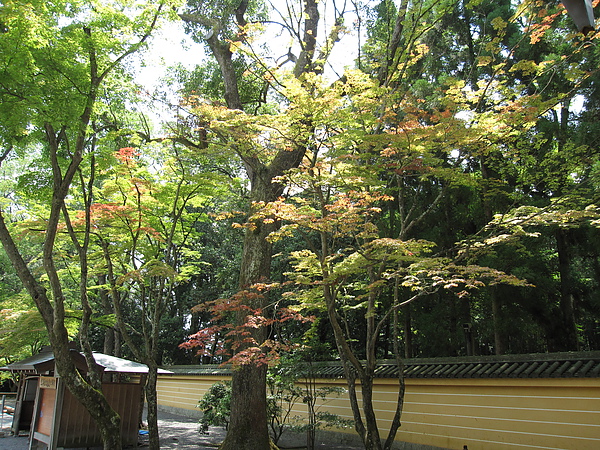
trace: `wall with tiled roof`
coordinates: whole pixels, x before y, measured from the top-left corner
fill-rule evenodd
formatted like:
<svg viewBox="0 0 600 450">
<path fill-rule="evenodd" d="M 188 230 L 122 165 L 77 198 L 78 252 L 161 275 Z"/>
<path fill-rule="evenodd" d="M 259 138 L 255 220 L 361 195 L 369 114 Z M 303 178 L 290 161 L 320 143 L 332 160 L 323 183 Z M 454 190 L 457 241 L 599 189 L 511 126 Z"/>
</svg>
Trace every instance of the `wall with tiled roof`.
<svg viewBox="0 0 600 450">
<path fill-rule="evenodd" d="M 596 378 L 600 377 L 600 352 L 565 352 L 563 353 L 491 356 L 442 358 L 421 358 L 404 360 L 404 375 L 406 379 L 415 378 L 553 378 L 586 377 Z M 180 374 L 214 375 L 219 376 L 230 374 L 230 369 L 219 365 L 171 366 L 167 369 Z M 318 377 L 325 378 L 338 378 L 344 376 L 340 361 L 314 363 L 314 370 Z M 374 374 L 379 378 L 397 378 L 398 370 L 395 362 L 384 360 L 379 363 Z"/>
<path fill-rule="evenodd" d="M 550 449 L 595 450 L 600 448 L 600 352 L 478 357 L 419 359 L 405 361 L 406 393 L 401 427 L 396 441 L 410 443 L 411 448 L 432 448 L 462 449 L 465 444 L 469 450 Z M 215 382 L 229 377 L 230 369 L 217 366 L 176 366 L 168 368 L 175 374 L 159 377 L 159 402 L 163 407 L 193 410 L 205 391 Z M 377 367 L 374 398 L 381 433 L 384 438 L 395 409 L 398 385 L 397 370 L 394 364 L 383 360 Z M 317 365 L 320 386 L 346 386 L 339 361 Z M 348 397 L 327 399 L 322 408 L 346 418 L 352 418 Z M 305 415 L 305 405 L 300 403 L 294 406 L 293 415 Z"/>
</svg>

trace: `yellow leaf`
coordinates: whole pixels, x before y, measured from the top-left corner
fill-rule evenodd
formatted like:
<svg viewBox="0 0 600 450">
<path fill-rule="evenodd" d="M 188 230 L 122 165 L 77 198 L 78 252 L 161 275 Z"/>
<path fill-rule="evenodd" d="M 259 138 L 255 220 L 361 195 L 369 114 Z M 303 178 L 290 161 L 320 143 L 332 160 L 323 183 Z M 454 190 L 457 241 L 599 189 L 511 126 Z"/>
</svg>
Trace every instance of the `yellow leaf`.
<svg viewBox="0 0 600 450">
<path fill-rule="evenodd" d="M 492 58 L 489 56 L 482 56 L 477 58 L 477 66 L 485 66 L 489 65 L 492 61 Z"/>
<path fill-rule="evenodd" d="M 497 30 L 501 30 L 505 28 L 506 28 L 507 22 L 502 19 L 503 18 L 499 16 L 495 18 L 494 18 L 491 23 L 494 29 Z"/>
</svg>

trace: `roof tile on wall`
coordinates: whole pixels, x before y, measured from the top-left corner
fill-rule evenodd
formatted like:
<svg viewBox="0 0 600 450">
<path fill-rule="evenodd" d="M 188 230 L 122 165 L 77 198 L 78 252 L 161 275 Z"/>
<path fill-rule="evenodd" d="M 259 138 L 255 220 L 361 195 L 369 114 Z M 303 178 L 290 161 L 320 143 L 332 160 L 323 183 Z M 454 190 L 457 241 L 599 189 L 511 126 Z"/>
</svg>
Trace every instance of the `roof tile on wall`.
<svg viewBox="0 0 600 450">
<path fill-rule="evenodd" d="M 404 360 L 404 378 L 537 378 L 600 377 L 600 352 L 566 352 L 560 353 L 518 355 L 483 356 L 444 358 L 417 358 Z M 196 366 L 171 366 L 167 368 L 176 374 L 205 375 L 221 375 L 231 373 L 231 369 L 217 365 L 198 365 Z M 344 374 L 343 367 L 339 361 L 312 364 L 315 376 L 319 378 L 342 378 Z M 389 360 L 383 360 L 376 366 L 375 377 L 380 378 L 396 378 L 398 373 L 395 361 Z"/>
</svg>

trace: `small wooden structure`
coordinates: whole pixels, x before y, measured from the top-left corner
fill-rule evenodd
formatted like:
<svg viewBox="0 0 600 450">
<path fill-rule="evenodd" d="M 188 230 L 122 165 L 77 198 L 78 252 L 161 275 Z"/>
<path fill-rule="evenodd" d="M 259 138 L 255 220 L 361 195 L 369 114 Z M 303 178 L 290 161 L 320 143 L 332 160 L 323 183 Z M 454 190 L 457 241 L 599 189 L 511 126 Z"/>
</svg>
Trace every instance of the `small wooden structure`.
<svg viewBox="0 0 600 450">
<path fill-rule="evenodd" d="M 96 425 L 87 411 L 68 390 L 55 370 L 54 356 L 51 350 L 48 346 L 38 354 L 0 369 L 21 374 L 12 430 L 15 436 L 28 429 L 30 442 L 29 449 L 46 449 L 90 447 L 102 445 L 101 437 Z M 112 408 L 121 416 L 121 436 L 123 446 L 137 444 L 143 381 L 148 370 L 147 366 L 127 360 L 95 352 L 94 359 L 103 371 L 103 379 L 102 390 Z M 77 368 L 83 373 L 87 373 L 87 366 L 84 356 L 76 350 L 71 350 L 71 355 Z"/>
</svg>

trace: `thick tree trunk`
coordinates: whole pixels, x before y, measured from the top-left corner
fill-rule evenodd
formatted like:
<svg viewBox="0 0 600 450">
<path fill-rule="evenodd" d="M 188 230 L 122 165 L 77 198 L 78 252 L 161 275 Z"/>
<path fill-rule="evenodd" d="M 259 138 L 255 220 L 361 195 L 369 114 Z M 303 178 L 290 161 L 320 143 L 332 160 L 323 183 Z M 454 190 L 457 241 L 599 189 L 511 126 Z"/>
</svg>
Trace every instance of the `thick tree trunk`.
<svg viewBox="0 0 600 450">
<path fill-rule="evenodd" d="M 231 419 L 226 437 L 220 448 L 224 450 L 263 450 L 271 447 L 267 422 L 266 381 L 266 373 L 267 367 L 263 364 L 249 362 L 240 366 L 232 373 L 232 386 Z M 264 224 L 260 221 L 256 221 L 253 228 L 247 229 L 244 241 L 239 284 L 241 290 L 250 289 L 254 283 L 268 280 L 270 273 L 272 248 L 266 237 L 275 229 L 275 225 Z M 274 201 L 277 197 L 279 190 L 272 191 L 274 186 L 270 181 L 272 178 L 263 167 L 262 176 L 253 177 L 251 195 L 252 201 Z M 257 296 L 254 300 L 246 302 L 249 307 L 256 309 L 264 307 L 266 302 L 265 297 Z M 254 338 L 258 344 L 263 343 L 265 330 L 260 328 L 255 331 Z M 237 322 L 243 322 L 245 317 L 240 316 Z M 257 175 L 256 169 L 253 173 Z"/>
<path fill-rule="evenodd" d="M 231 420 L 226 438 L 221 446 L 221 450 L 264 450 L 272 446 L 268 433 L 266 406 L 266 366 L 251 363 L 243 365 L 232 373 L 232 391 Z M 257 156 L 241 152 L 240 157 L 244 163 L 251 183 L 251 202 L 274 202 L 282 192 L 283 187 L 272 180 L 289 170 L 299 166 L 307 149 L 299 141 L 292 150 L 284 149 L 277 152 L 269 164 L 260 161 Z M 241 265 L 239 286 L 242 290 L 251 288 L 254 283 L 270 279 L 272 251 L 271 244 L 265 239 L 279 225 L 273 224 L 268 225 L 258 221 L 253 224 L 255 228 L 246 229 Z M 232 63 L 232 55 L 229 41 L 219 41 L 220 30 L 215 23 L 197 14 L 180 14 L 184 21 L 201 24 L 212 29 L 207 42 L 220 68 L 225 88 L 224 96 L 229 109 L 243 109 L 237 81 L 237 76 Z M 319 21 L 318 5 L 316 0 L 307 0 L 305 4 L 304 31 L 302 49 L 295 66 L 294 75 L 299 78 L 307 72 L 314 70 L 314 59 Z M 235 22 L 242 30 L 246 24 L 245 14 L 249 2 L 241 0 L 235 12 Z M 263 341 L 262 330 L 257 330 L 255 340 L 259 343 Z M 247 304 L 255 309 L 267 305 L 264 299 L 258 304 Z M 239 33 L 239 39 L 243 39 L 243 33 Z M 309 125 L 303 125 L 310 131 Z M 321 61 L 321 70 L 324 65 Z"/>
<path fill-rule="evenodd" d="M 265 450 L 271 447 L 267 426 L 266 403 L 266 372 L 267 368 L 265 365 L 245 364 L 234 370 L 232 377 L 232 388 L 231 419 L 226 437 L 219 449 L 223 450 L 227 449 L 236 450 Z"/>
</svg>

